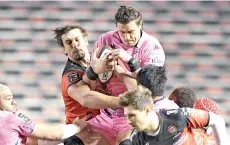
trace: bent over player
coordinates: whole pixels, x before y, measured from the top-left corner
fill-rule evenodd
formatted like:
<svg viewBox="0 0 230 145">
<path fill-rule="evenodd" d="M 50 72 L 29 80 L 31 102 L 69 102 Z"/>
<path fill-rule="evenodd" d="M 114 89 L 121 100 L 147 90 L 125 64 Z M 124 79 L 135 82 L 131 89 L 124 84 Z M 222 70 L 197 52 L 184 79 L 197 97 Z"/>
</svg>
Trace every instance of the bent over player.
<svg viewBox="0 0 230 145">
<path fill-rule="evenodd" d="M 139 86 L 137 90 L 133 91 L 129 91 L 120 98 L 120 105 L 125 107 L 125 113 L 128 117 L 130 123 L 135 129 L 131 136 L 132 144 L 135 145 L 186 145 L 190 144 L 195 145 L 214 145 L 218 144 L 223 145 L 227 145 L 229 140 L 227 133 L 224 119 L 220 116 L 213 113 L 195 109 L 188 108 L 184 108 L 168 110 L 163 110 L 158 113 L 155 111 L 151 93 L 149 90 L 141 86 Z M 213 126 L 216 134 L 216 141 L 210 142 L 208 135 L 204 132 L 197 131 L 193 128 L 202 128 L 208 126 Z"/>
</svg>

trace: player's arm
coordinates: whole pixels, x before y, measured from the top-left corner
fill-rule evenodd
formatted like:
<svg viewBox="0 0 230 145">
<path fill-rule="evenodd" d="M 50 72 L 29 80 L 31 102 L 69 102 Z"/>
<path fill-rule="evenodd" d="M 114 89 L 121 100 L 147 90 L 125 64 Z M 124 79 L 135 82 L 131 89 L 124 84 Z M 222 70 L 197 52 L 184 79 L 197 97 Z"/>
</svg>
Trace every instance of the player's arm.
<svg viewBox="0 0 230 145">
<path fill-rule="evenodd" d="M 89 87 L 86 85 L 79 85 L 79 83 L 78 83 L 70 86 L 67 91 L 70 96 L 74 99 L 78 101 L 81 105 L 90 108 L 98 109 L 105 108 L 114 108 L 119 107 L 119 100 L 115 97 L 106 95 L 95 91 L 91 91 Z M 82 80 L 80 83 L 84 83 Z"/>
<path fill-rule="evenodd" d="M 80 87 L 73 89 L 75 88 L 69 88 L 73 91 L 67 93 L 74 97 L 74 93 L 78 93 L 75 96 L 79 96 L 81 98 L 85 98 L 80 100 L 82 105 L 91 108 L 99 109 L 104 108 L 115 108 L 120 107 L 119 102 L 119 97 L 111 96 L 106 95 L 95 91 L 90 91 L 88 87 L 88 91 L 84 91 L 78 89 L 80 89 L 83 87 L 81 85 Z M 124 71 L 122 67 L 118 65 L 115 68 L 115 72 L 118 77 L 123 81 L 126 86 L 128 90 L 132 90 L 136 89 L 137 85 L 137 84 L 136 80 L 131 77 L 126 73 Z M 90 80 L 94 80 L 97 79 L 97 76 L 93 77 L 92 74 L 89 74 L 88 69 L 82 79 L 85 83 L 89 84 Z M 76 89 L 77 89 L 79 90 L 77 92 Z M 79 94 L 79 91 L 80 92 L 82 93 Z M 92 73 L 94 72 L 89 72 Z M 72 94 L 70 93 L 72 92 Z"/>
<path fill-rule="evenodd" d="M 228 143 L 229 139 L 226 128 L 224 118 L 221 116 L 211 112 L 209 112 L 209 121 L 208 126 L 214 127 L 213 128 L 214 133 L 215 131 L 216 140 L 217 138 L 217 143 L 221 145 L 227 145 L 227 143 L 230 144 Z"/>
<path fill-rule="evenodd" d="M 158 41 L 157 39 L 156 42 L 156 43 L 151 44 L 148 48 L 141 52 L 142 57 L 141 60 L 137 60 L 135 59 L 123 49 L 116 49 L 111 53 L 114 59 L 119 59 L 121 60 L 125 63 L 129 65 L 132 77 L 136 78 L 137 75 L 140 69 L 140 67 L 142 67 L 149 64 L 152 64 L 156 66 L 163 66 L 165 62 L 165 54 L 162 48 L 162 47 Z"/>
<path fill-rule="evenodd" d="M 163 66 L 165 62 L 165 54 L 163 49 L 161 45 L 159 44 L 161 43 L 154 43 L 150 45 L 149 48 L 146 49 L 146 51 L 144 51 L 142 55 L 143 55 L 142 61 L 140 65 L 140 66 L 144 66 L 150 64 L 152 64 L 156 66 Z"/>
<path fill-rule="evenodd" d="M 213 127 L 213 128 L 215 132 L 216 138 L 218 141 L 220 145 L 226 145 L 228 138 L 227 132 L 226 129 L 224 118 L 211 112 L 207 112 L 202 110 L 194 109 L 189 109 L 187 108 L 185 112 L 185 114 L 188 113 L 188 127 L 195 128 L 201 128 L 209 126 Z"/>
<path fill-rule="evenodd" d="M 127 64 L 128 64 L 128 65 L 130 68 L 131 73 L 129 74 L 133 77 L 136 78 L 136 76 L 140 69 L 140 66 L 138 60 L 135 59 L 129 54 L 124 50 L 122 49 L 114 49 L 111 53 L 111 54 L 113 58 L 114 59 L 118 60 L 118 59 Z"/>
<path fill-rule="evenodd" d="M 79 132 L 80 132 L 80 128 L 77 126 L 72 124 L 64 125 L 54 125 L 42 123 L 37 123 L 35 126 L 34 130 L 31 135 L 33 137 L 35 137 L 41 139 L 58 140 L 66 139 L 67 138 Z"/>
<path fill-rule="evenodd" d="M 99 58 L 97 58 L 97 54 L 100 48 L 99 47 L 97 48 L 94 47 L 94 50 L 91 56 L 91 61 L 90 65 L 87 69 L 85 74 L 83 75 L 82 79 L 85 83 L 89 85 L 91 80 L 95 80 L 98 79 L 98 74 L 110 71 L 113 71 L 115 66 L 115 63 L 117 63 L 117 61 L 114 61 L 112 57 L 110 57 L 110 53 L 106 54 L 103 56 Z"/>
<path fill-rule="evenodd" d="M 92 53 L 91 58 L 90 66 L 92 67 L 93 71 L 97 74 L 106 72 L 111 71 L 114 69 L 114 65 L 115 61 L 114 60 L 110 55 L 110 53 L 107 54 L 102 57 L 98 58 L 97 57 L 97 56 L 101 50 L 104 46 L 110 46 L 108 47 L 112 48 L 109 42 L 108 41 L 109 38 L 106 35 L 108 34 L 102 34 L 96 42 L 95 42 Z"/>
<path fill-rule="evenodd" d="M 119 77 L 119 79 L 123 81 L 125 85 L 128 90 L 135 90 L 137 87 L 137 83 L 136 79 L 135 79 L 132 77 L 130 75 L 127 71 L 128 70 L 123 69 L 125 68 L 123 65 L 123 68 L 121 63 L 117 63 L 120 65 L 115 65 L 115 71 L 114 71 L 117 76 Z"/>
<path fill-rule="evenodd" d="M 63 75 L 62 85 L 62 89 L 67 91 L 65 92 L 72 98 L 78 102 L 83 106 L 90 108 L 98 109 L 103 108 L 110 108 L 117 107 L 119 103 L 118 102 L 115 97 L 108 96 L 100 93 L 94 92 L 96 91 L 91 91 L 89 87 L 82 81 L 83 77 L 82 79 L 83 72 L 82 72 L 78 70 L 74 70 L 66 73 Z"/>
<path fill-rule="evenodd" d="M 89 115 L 88 115 L 81 119 L 78 119 L 78 118 L 73 121 L 73 124 L 63 125 L 57 125 L 41 123 L 37 123 L 34 128 L 33 133 L 32 131 L 31 137 L 35 137 L 40 139 L 55 140 L 61 140 L 66 139 L 78 133 L 84 128 L 87 126 L 87 122 L 85 121 L 91 116 Z"/>
</svg>

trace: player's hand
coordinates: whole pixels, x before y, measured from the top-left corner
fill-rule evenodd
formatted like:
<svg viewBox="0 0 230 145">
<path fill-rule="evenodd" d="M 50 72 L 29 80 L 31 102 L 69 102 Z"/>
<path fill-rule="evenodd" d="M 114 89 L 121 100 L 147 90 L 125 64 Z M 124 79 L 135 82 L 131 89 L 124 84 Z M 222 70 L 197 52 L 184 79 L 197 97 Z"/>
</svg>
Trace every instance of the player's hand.
<svg viewBox="0 0 230 145">
<path fill-rule="evenodd" d="M 111 53 L 111 54 L 114 60 L 115 58 L 115 60 L 119 59 L 126 63 L 128 63 L 128 61 L 133 57 L 131 55 L 127 53 L 124 49 L 114 49 Z"/>
<path fill-rule="evenodd" d="M 98 50 L 97 48 L 93 54 L 92 53 L 92 57 L 91 66 L 92 68 L 96 74 L 107 72 L 113 70 L 114 70 L 114 68 L 115 62 L 111 56 L 111 54 L 109 53 L 105 54 L 103 57 L 99 58 L 98 59 L 96 55 Z"/>
<path fill-rule="evenodd" d="M 124 68 L 120 65 L 115 65 L 115 74 L 119 77 L 125 74 L 127 74 L 127 73 Z"/>
<path fill-rule="evenodd" d="M 73 124 L 75 124 L 79 126 L 81 130 L 82 130 L 88 126 L 87 120 L 93 115 L 91 114 L 89 114 L 84 117 L 85 118 L 79 119 L 79 117 L 78 117 L 73 120 Z"/>
</svg>

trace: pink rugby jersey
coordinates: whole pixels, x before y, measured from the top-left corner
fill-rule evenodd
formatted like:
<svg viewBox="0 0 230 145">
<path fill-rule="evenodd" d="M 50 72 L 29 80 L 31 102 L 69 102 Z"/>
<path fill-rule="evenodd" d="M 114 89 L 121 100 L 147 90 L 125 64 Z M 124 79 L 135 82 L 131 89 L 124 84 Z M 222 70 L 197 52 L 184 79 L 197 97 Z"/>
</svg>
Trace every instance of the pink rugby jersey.
<svg viewBox="0 0 230 145">
<path fill-rule="evenodd" d="M 119 36 L 118 31 L 109 31 L 100 36 L 100 37 L 96 42 L 94 48 L 94 49 L 102 45 L 107 45 L 112 46 L 116 49 L 123 49 L 132 56 L 139 61 L 141 67 L 148 64 L 153 64 L 157 66 L 163 66 L 165 61 L 165 54 L 163 49 L 161 45 L 157 39 L 143 31 L 140 39 L 136 46 L 137 47 L 129 47 L 124 45 L 121 40 Z M 111 94 L 116 96 L 126 91 L 125 86 L 119 79 L 113 76 L 109 82 L 107 84 L 107 88 L 110 93 L 111 91 Z M 126 66 L 127 70 L 130 70 L 127 64 L 123 64 Z"/>
<path fill-rule="evenodd" d="M 23 114 L 21 113 L 14 113 L 6 111 L 0 111 L 0 145 L 25 145 L 27 137 L 30 136 L 34 129 L 35 125 L 30 119 Z"/>
<path fill-rule="evenodd" d="M 157 66 L 163 66 L 165 61 L 165 54 L 163 49 L 161 45 L 157 39 L 143 31 L 140 39 L 136 46 L 137 47 L 133 47 L 125 46 L 122 42 L 120 38 L 117 30 L 115 31 L 111 31 L 107 32 L 100 36 L 100 37 L 96 42 L 94 46 L 94 49 L 102 45 L 106 45 L 111 46 L 116 49 L 123 49 L 137 60 L 139 61 L 140 67 L 141 67 L 148 64 L 153 64 Z M 100 88 L 102 86 L 104 87 L 100 90 L 105 90 L 105 92 L 101 92 L 111 95 L 117 96 L 123 93 L 128 90 L 127 89 L 125 85 L 117 76 L 113 75 L 111 79 L 105 84 L 96 83 L 99 85 L 96 87 Z M 123 114 L 123 109 L 119 109 L 114 112 L 109 111 L 110 113 L 115 115 L 115 116 L 119 115 L 119 116 Z M 130 70 L 127 64 L 124 64 L 127 70 Z M 110 110 L 112 109 L 108 109 L 106 110 Z"/>
</svg>

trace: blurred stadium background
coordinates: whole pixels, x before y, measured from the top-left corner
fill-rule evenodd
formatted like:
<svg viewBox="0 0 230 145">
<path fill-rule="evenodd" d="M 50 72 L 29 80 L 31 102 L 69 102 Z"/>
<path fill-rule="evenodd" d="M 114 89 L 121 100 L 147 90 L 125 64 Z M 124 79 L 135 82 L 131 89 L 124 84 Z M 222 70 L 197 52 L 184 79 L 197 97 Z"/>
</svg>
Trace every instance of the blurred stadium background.
<svg viewBox="0 0 230 145">
<path fill-rule="evenodd" d="M 118 3 L 113 1 L 102 1 L 97 2 L 89 1 L 57 1 L 36 1 L 32 2 L 24 1 L 0 1 L 0 83 L 6 84 L 10 87 L 19 106 L 28 116 L 37 121 L 60 122 L 64 122 L 64 107 L 62 98 L 60 85 L 62 72 L 65 64 L 66 58 L 59 47 L 53 39 L 53 35 L 52 29 L 68 24 L 78 23 L 84 26 L 88 30 L 91 49 L 93 44 L 101 33 L 115 29 L 114 15 L 118 7 Z M 199 97 L 210 97 L 220 104 L 227 126 L 230 127 L 230 23 L 230 2 L 224 1 L 214 1 L 210 2 L 206 1 L 180 1 L 182 2 L 170 1 L 126 2 L 120 0 L 119 4 L 127 4 L 133 6 L 142 12 L 144 21 L 144 29 L 149 33 L 159 39 L 166 53 L 167 64 L 169 68 L 167 90 L 165 96 L 168 96 L 171 91 L 176 87 L 181 86 L 190 86 L 196 91 Z"/>
</svg>

